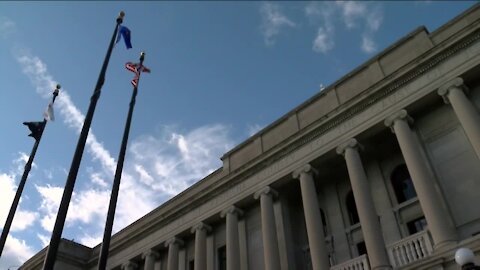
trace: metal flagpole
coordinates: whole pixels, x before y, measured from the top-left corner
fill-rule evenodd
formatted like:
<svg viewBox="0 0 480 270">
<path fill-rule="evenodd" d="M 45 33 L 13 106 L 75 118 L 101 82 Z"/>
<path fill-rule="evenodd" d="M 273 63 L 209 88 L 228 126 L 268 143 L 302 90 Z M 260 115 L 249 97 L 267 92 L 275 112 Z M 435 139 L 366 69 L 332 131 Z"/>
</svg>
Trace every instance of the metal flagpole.
<svg viewBox="0 0 480 270">
<path fill-rule="evenodd" d="M 16 210 L 18 206 L 20 199 L 22 193 L 28 176 L 38 147 L 45 127 L 47 122 L 46 118 L 41 122 L 36 122 L 34 127 L 36 128 L 34 132 L 33 129 L 31 136 L 35 138 L 35 143 L 32 149 L 28 160 L 25 166 L 23 174 L 18 187 L 7 218 L 4 226 L 2 232 L 0 239 L 0 257 L 1 257 L 7 238 L 9 232 L 15 215 Z M 61 87 L 58 83 L 53 93 L 52 103 L 48 106 L 53 106 L 53 105 Z M 33 123 L 29 123 L 33 128 Z M 26 122 L 23 124 L 27 124 Z"/>
<path fill-rule="evenodd" d="M 100 96 L 101 90 L 105 80 L 105 76 L 106 72 L 114 45 L 115 39 L 119 28 L 123 20 L 125 14 L 122 10 L 117 18 L 115 27 L 98 79 L 93 93 L 80 135 L 72 161 L 69 173 L 66 182 L 62 198 L 54 227 L 43 266 L 43 270 L 53 270 L 67 214 L 76 179 L 90 128 L 97 102 Z"/>
<path fill-rule="evenodd" d="M 133 90 L 130 103 L 122 141 L 120 150 L 115 174 L 112 188 L 108 211 L 104 232 L 103 238 L 98 265 L 98 270 L 105 270 L 108 257 L 112 230 L 113 226 L 115 213 L 119 190 L 124 161 L 128 139 L 131 124 L 132 116 L 136 100 L 138 89 L 138 85 L 145 55 L 145 53 L 141 51 L 140 60 L 140 65 L 137 77 L 137 81 L 136 85 Z"/>
</svg>

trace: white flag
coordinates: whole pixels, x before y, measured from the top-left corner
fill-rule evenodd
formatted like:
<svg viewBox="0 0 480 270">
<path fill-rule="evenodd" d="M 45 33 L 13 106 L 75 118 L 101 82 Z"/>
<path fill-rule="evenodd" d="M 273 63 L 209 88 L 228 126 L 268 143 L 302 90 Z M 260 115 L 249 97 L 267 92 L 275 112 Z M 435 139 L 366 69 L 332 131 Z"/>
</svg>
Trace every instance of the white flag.
<svg viewBox="0 0 480 270">
<path fill-rule="evenodd" d="M 50 102 L 47 108 L 44 113 L 44 119 L 46 119 L 48 121 L 53 121 L 55 120 L 53 108 L 53 104 L 51 103 Z"/>
</svg>

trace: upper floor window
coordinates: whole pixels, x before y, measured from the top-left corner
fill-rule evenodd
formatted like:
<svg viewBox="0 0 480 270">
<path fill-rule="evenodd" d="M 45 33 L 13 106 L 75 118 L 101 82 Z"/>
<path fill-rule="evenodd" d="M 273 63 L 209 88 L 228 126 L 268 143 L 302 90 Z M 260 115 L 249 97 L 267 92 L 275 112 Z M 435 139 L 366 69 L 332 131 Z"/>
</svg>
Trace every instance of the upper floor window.
<svg viewBox="0 0 480 270">
<path fill-rule="evenodd" d="M 417 196 L 409 173 L 407 168 L 405 164 L 397 166 L 394 170 L 391 175 L 391 181 L 397 200 L 399 204 L 406 201 L 416 197 Z"/>
<path fill-rule="evenodd" d="M 411 235 L 421 231 L 425 230 L 427 226 L 427 223 L 425 217 L 422 216 L 422 217 L 415 219 L 406 223 L 409 234 Z"/>
<path fill-rule="evenodd" d="M 347 194 L 346 199 L 346 204 L 347 210 L 349 217 L 350 225 L 353 225 L 359 223 L 359 218 L 356 205 L 355 203 L 354 196 L 352 191 L 351 191 Z"/>
</svg>

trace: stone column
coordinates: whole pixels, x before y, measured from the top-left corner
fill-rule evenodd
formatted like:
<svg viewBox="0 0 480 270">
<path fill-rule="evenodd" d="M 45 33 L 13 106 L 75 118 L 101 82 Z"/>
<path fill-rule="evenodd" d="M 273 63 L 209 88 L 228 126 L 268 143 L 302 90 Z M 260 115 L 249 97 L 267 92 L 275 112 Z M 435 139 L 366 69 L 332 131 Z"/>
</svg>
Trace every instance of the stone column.
<svg viewBox="0 0 480 270">
<path fill-rule="evenodd" d="M 383 269 L 392 269 L 387 254 L 380 224 L 373 201 L 368 181 L 358 150 L 358 144 L 355 138 L 350 140 L 339 146 L 336 150 L 338 154 L 342 154 L 345 158 L 356 205 L 359 217 L 371 268 L 372 270 Z"/>
<path fill-rule="evenodd" d="M 254 194 L 254 199 L 260 199 L 261 211 L 262 232 L 264 255 L 265 270 L 277 270 L 281 269 L 280 264 L 280 260 L 277 236 L 273 202 L 273 197 L 277 197 L 278 193 L 274 190 L 268 186 Z"/>
<path fill-rule="evenodd" d="M 300 180 L 301 192 L 305 218 L 310 251 L 313 269 L 318 270 L 329 270 L 330 266 L 327 249 L 325 241 L 324 233 L 315 185 L 313 175 L 314 169 L 308 164 L 292 173 L 293 177 Z"/>
<path fill-rule="evenodd" d="M 195 245 L 194 270 L 207 270 L 207 242 L 206 244 L 207 233 L 213 229 L 208 225 L 202 222 L 192 227 L 191 232 L 195 234 Z"/>
<path fill-rule="evenodd" d="M 409 121 L 414 122 L 408 115 L 406 110 L 402 110 L 385 119 L 385 125 L 392 128 L 392 130 L 396 135 L 398 141 L 409 172 L 411 176 L 417 195 L 420 204 L 427 222 L 429 230 L 433 238 L 436 247 L 441 247 L 456 242 L 456 231 L 447 211 L 439 194 L 435 187 L 436 185 L 428 165 L 422 155 L 422 147 L 409 126 Z"/>
<path fill-rule="evenodd" d="M 142 254 L 142 259 L 146 260 L 145 261 L 145 265 L 144 270 L 154 270 L 155 264 L 156 259 L 159 257 L 159 253 L 153 250 L 148 250 Z"/>
<path fill-rule="evenodd" d="M 234 206 L 231 206 L 220 213 L 222 218 L 226 217 L 226 244 L 227 266 L 227 270 L 240 270 L 240 254 L 239 241 L 238 218 L 239 216 L 243 215 L 243 211 L 238 208 Z"/>
<path fill-rule="evenodd" d="M 123 269 L 121 270 L 136 270 L 138 268 L 138 264 L 136 264 L 136 263 L 132 261 L 127 261 L 129 262 L 124 263 L 121 268 Z"/>
<path fill-rule="evenodd" d="M 480 159 L 480 116 L 477 110 L 471 101 L 467 97 L 464 92 L 466 89 L 462 78 L 456 78 L 443 86 L 438 89 L 438 94 L 442 96 L 446 104 L 450 103 L 462 126 L 479 159 Z"/>
<path fill-rule="evenodd" d="M 178 266 L 179 258 L 178 259 L 179 251 L 179 246 L 184 244 L 184 242 L 178 238 L 177 237 L 173 237 L 165 242 L 165 247 L 168 247 L 168 249 L 167 270 L 178 270 Z"/>
</svg>

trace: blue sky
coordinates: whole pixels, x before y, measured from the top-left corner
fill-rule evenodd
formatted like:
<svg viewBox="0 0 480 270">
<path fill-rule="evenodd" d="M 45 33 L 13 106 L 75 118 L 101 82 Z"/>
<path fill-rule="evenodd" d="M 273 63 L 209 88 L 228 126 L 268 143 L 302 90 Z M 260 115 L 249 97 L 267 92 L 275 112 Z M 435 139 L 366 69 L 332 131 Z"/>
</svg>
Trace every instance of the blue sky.
<svg viewBox="0 0 480 270">
<path fill-rule="evenodd" d="M 140 51 L 146 51 L 145 65 L 153 71 L 142 76 L 134 115 L 114 229 L 118 231 L 220 166 L 220 157 L 230 149 L 339 78 L 421 25 L 432 31 L 471 6 L 474 2 L 422 1 L 418 2 L 113 2 L 0 2 L 0 47 L 2 91 L 0 101 L 0 192 L 0 227 L 3 225 L 33 142 L 23 121 L 41 121 L 55 82 L 63 86 L 55 106 L 56 120 L 47 126 L 0 264 L 0 270 L 20 264 L 48 243 L 79 132 L 115 23 L 115 18 L 121 9 L 127 13 L 123 24 L 131 29 L 133 49 L 126 50 L 123 43 L 118 43 L 113 52 L 78 177 L 63 236 L 89 246 L 96 246 L 101 240 L 112 180 L 131 93 L 132 74 L 124 68 L 125 62 L 138 60 Z"/>
</svg>

